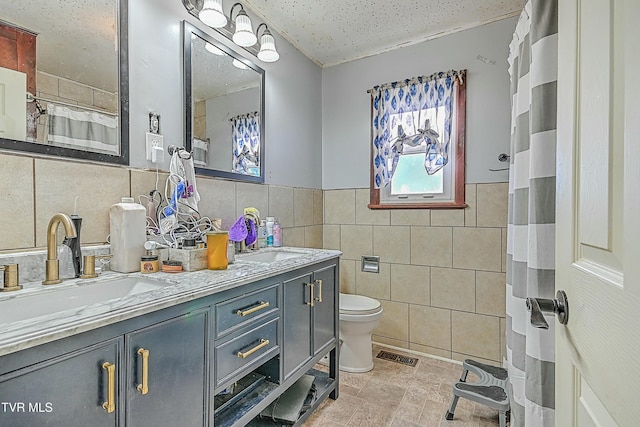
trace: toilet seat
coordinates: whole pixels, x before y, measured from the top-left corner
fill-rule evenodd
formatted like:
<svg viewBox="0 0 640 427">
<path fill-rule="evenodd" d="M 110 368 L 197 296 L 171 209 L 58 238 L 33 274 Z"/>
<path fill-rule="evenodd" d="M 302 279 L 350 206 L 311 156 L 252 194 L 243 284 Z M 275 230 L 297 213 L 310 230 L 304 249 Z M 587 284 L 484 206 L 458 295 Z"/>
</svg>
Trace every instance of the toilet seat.
<svg viewBox="0 0 640 427">
<path fill-rule="evenodd" d="M 374 299 L 360 295 L 344 294 L 340 293 L 340 314 L 347 315 L 352 315 L 356 316 L 361 315 L 368 315 L 375 314 L 381 311 L 382 309 L 380 302 Z"/>
</svg>

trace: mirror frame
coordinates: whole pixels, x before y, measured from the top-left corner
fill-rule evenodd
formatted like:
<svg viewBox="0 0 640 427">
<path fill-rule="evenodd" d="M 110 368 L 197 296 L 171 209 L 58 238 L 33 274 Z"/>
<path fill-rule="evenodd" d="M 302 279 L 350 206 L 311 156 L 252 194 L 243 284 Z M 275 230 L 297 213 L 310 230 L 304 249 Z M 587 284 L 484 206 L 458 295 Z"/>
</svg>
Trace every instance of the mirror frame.
<svg viewBox="0 0 640 427">
<path fill-rule="evenodd" d="M 192 53 L 192 33 L 210 43 L 232 57 L 242 62 L 250 68 L 260 74 L 260 164 L 260 176 L 246 175 L 234 172 L 195 167 L 195 172 L 199 174 L 245 182 L 264 183 L 265 179 L 265 163 L 264 159 L 265 139 L 265 71 L 254 62 L 220 42 L 209 34 L 192 25 L 188 21 L 183 21 L 183 39 L 184 43 L 183 56 L 184 89 L 185 109 L 185 147 L 187 151 L 192 151 L 193 129 L 193 101 L 192 80 L 193 76 L 191 63 Z"/>
<path fill-rule="evenodd" d="M 117 0 L 118 26 L 118 70 L 119 104 L 119 131 L 120 155 L 113 155 L 107 154 L 31 142 L 0 138 L 0 150 L 7 150 L 35 154 L 40 154 L 60 158 L 69 158 L 124 165 L 129 165 L 129 75 L 128 52 L 128 0 Z"/>
</svg>

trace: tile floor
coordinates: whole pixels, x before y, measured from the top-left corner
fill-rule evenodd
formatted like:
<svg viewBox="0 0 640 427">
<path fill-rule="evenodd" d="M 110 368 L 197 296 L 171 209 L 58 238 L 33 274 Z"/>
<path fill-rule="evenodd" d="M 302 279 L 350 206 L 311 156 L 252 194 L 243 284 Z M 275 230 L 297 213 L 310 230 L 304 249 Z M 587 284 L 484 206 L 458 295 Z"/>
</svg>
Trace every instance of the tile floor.
<svg viewBox="0 0 640 427">
<path fill-rule="evenodd" d="M 453 384 L 459 379 L 462 369 L 461 365 L 389 349 L 374 344 L 373 348 L 374 362 L 374 369 L 368 373 L 358 374 L 340 372 L 340 394 L 337 400 L 326 399 L 320 407 L 302 426 L 307 427 L 349 427 L 353 426 L 372 427 L 412 427 L 416 426 L 437 427 L 483 427 L 498 426 L 498 411 L 475 403 L 466 399 L 459 399 L 454 420 L 448 421 L 443 418 L 451 402 Z M 379 359 L 375 357 L 381 349 L 419 359 L 415 367 L 406 366 L 395 362 Z M 474 381 L 471 372 L 467 380 Z"/>
</svg>

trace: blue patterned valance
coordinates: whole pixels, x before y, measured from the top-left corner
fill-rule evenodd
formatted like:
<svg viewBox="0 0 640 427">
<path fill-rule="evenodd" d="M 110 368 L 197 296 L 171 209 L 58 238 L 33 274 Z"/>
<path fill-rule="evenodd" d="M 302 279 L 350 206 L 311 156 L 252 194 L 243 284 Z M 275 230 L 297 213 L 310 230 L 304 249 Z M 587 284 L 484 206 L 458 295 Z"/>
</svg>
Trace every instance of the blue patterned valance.
<svg viewBox="0 0 640 427">
<path fill-rule="evenodd" d="M 232 127 L 233 172 L 249 175 L 260 176 L 260 120 L 258 111 L 246 114 L 236 116 L 230 119 Z"/>
<path fill-rule="evenodd" d="M 390 181 L 399 157 L 405 144 L 413 146 L 425 143 L 426 147 L 425 160 L 425 168 L 428 174 L 433 174 L 446 165 L 448 161 L 452 118 L 452 96 L 455 80 L 463 82 L 467 70 L 456 71 L 451 70 L 446 72 L 439 72 L 429 76 L 422 76 L 377 86 L 368 91 L 372 95 L 373 165 L 375 189 L 386 186 Z M 422 111 L 433 108 L 440 112 L 444 108 L 444 129 L 433 129 L 429 120 L 422 120 L 420 115 Z M 405 128 L 413 129 L 412 134 L 405 134 Z"/>
</svg>

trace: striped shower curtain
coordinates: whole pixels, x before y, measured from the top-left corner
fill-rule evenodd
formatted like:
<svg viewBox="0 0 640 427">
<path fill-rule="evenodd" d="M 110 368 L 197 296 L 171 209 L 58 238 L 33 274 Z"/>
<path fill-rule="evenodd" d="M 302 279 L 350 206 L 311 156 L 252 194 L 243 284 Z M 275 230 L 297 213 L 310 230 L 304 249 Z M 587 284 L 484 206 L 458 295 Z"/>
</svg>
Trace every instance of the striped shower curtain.
<svg viewBox="0 0 640 427">
<path fill-rule="evenodd" d="M 508 218 L 506 308 L 507 334 L 507 364 L 510 380 L 511 426 L 554 426 L 555 400 L 555 349 L 554 345 L 555 321 L 549 318 L 550 330 L 536 329 L 531 326 L 525 303 L 527 297 L 554 298 L 555 260 L 555 178 L 557 63 L 557 0 L 528 0 L 521 15 L 510 46 L 509 64 L 512 102 L 511 150 L 509 180 L 509 214 Z"/>
</svg>

